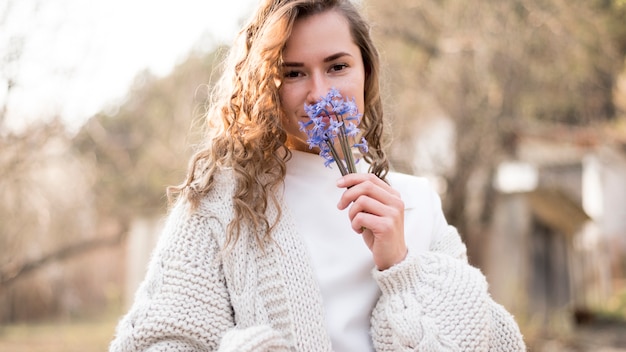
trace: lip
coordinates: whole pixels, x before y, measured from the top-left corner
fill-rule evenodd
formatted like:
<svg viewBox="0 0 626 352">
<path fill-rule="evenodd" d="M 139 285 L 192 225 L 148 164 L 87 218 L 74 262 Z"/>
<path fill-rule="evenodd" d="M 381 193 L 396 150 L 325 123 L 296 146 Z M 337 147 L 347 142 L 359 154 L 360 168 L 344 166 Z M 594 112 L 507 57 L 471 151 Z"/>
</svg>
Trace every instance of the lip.
<svg viewBox="0 0 626 352">
<path fill-rule="evenodd" d="M 321 114 L 318 116 L 331 117 L 329 116 L 333 116 L 336 114 L 329 114 L 331 115 L 325 114 Z M 304 114 L 300 116 L 302 117 L 300 118 L 310 118 L 308 114 Z"/>
<path fill-rule="evenodd" d="M 326 124 L 328 126 L 331 120 L 333 115 L 321 115 L 322 118 L 322 122 Z M 311 118 L 307 115 L 303 115 L 302 117 L 301 115 L 301 119 L 305 120 L 305 121 L 310 119 Z"/>
</svg>

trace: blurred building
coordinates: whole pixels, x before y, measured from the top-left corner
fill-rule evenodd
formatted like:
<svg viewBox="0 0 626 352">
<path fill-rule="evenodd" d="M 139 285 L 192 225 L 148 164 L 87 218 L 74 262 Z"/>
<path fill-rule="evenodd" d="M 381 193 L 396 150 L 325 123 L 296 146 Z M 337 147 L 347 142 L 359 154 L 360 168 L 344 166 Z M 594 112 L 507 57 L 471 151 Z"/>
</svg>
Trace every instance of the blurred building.
<svg viewBox="0 0 626 352">
<path fill-rule="evenodd" d="M 547 326 L 573 323 L 572 316 L 577 319 L 586 319 L 591 312 L 604 308 L 608 299 L 622 283 L 626 245 L 626 144 L 600 138 L 595 133 L 584 130 L 544 130 L 524 133 L 518 137 L 517 159 L 501 164 L 496 181 L 498 194 L 485 268 L 494 297 L 528 323 Z"/>
</svg>

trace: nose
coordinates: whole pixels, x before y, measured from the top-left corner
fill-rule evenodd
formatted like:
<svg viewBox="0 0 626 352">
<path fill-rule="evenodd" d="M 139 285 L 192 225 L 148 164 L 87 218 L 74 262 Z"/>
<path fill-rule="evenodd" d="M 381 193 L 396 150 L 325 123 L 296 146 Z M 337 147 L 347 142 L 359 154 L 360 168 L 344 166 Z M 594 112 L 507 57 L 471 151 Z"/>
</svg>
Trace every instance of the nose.
<svg viewBox="0 0 626 352">
<path fill-rule="evenodd" d="M 320 73 L 311 74 L 310 82 L 307 97 L 307 103 L 312 104 L 316 103 L 319 99 L 326 95 L 330 89 L 329 83 L 327 79 L 324 74 Z"/>
</svg>

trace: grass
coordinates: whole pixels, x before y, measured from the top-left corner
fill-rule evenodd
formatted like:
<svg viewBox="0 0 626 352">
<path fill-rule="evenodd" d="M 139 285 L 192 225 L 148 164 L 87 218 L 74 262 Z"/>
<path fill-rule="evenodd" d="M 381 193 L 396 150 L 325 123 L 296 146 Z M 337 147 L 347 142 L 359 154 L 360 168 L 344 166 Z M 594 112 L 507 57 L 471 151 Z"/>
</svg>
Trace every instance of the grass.
<svg viewBox="0 0 626 352">
<path fill-rule="evenodd" d="M 92 320 L 80 321 L 51 322 L 31 324 L 20 324 L 4 326 L 0 326 L 0 352 L 98 352 L 108 351 L 108 345 L 113 338 L 114 330 L 118 317 L 100 317 Z"/>
</svg>

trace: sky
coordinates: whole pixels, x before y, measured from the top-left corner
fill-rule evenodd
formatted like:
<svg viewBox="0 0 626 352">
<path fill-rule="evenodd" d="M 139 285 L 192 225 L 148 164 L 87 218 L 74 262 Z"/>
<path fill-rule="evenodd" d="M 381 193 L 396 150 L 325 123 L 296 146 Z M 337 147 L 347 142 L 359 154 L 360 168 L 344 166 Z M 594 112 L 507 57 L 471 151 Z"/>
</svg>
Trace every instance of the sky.
<svg viewBox="0 0 626 352">
<path fill-rule="evenodd" d="M 248 18 L 257 0 L 0 0 L 0 78 L 2 82 L 0 89 L 0 103 L 7 103 L 7 122 L 10 128 L 18 130 L 30 122 L 61 116 L 70 129 L 77 128 L 94 114 L 121 101 L 138 72 L 147 69 L 159 76 L 167 74 L 175 65 L 183 60 L 193 48 L 207 50 L 220 43 L 230 44 L 243 21 Z M 6 77 L 14 77 L 17 83 L 8 96 L 6 87 Z M 16 60 L 6 59 L 14 52 L 20 53 Z"/>
</svg>

